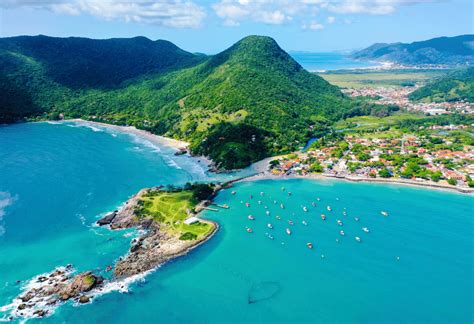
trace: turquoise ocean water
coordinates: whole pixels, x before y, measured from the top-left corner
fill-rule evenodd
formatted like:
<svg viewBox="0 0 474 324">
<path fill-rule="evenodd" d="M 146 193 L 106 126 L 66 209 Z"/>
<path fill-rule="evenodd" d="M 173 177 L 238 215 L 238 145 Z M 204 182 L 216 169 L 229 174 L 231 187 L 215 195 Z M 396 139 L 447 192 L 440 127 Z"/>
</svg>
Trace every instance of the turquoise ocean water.
<svg viewBox="0 0 474 324">
<path fill-rule="evenodd" d="M 310 71 L 344 70 L 347 69 L 359 69 L 373 67 L 381 65 L 377 62 L 361 61 L 352 59 L 347 55 L 341 53 L 335 52 L 296 52 L 290 52 L 290 55 L 301 65 L 306 69 Z"/>
<path fill-rule="evenodd" d="M 410 323 L 473 323 L 473 197 L 460 194 L 391 185 L 351 183 L 331 180 L 264 180 L 256 182 L 244 182 L 220 193 L 216 202 L 230 204 L 230 209 L 203 215 L 219 222 L 221 229 L 211 240 L 188 255 L 163 266 L 141 280 L 131 284 L 127 293 L 114 291 L 96 297 L 93 303 L 81 306 L 70 303 L 59 307 L 52 316 L 36 321 L 48 323 L 161 322 L 191 322 L 196 323 L 231 322 Z M 20 292 L 26 281 L 39 274 L 52 271 L 55 267 L 72 263 L 77 270 L 103 269 L 127 251 L 130 239 L 125 232 L 114 232 L 91 226 L 100 215 L 115 208 L 142 187 L 169 183 L 178 184 L 194 180 L 210 180 L 214 175 L 207 174 L 199 163 L 188 157 L 175 157 L 171 149 L 154 145 L 141 138 L 93 127 L 37 123 L 0 127 L 0 306 L 9 304 Z M 387 218 L 379 213 L 383 210 L 390 212 Z M 285 233 L 286 227 L 292 230 L 291 237 Z M 307 249 L 307 242 L 313 243 L 314 249 Z M 252 227 L 253 233 L 246 233 L 246 227 Z M 361 227 L 367 227 L 371 233 L 364 233 Z M 354 240 L 355 235 L 362 239 L 361 244 Z M 328 217 L 325 221 L 320 218 L 322 212 Z M 9 317 L 6 310 L 0 318 Z M 254 214 L 254 222 L 246 217 Z"/>
</svg>

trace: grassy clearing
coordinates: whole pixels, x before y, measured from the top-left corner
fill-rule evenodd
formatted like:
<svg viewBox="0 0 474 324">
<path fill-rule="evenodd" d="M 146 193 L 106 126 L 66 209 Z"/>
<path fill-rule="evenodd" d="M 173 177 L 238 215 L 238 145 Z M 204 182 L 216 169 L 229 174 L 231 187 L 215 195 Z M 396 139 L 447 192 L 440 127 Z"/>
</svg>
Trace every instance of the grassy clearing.
<svg viewBox="0 0 474 324">
<path fill-rule="evenodd" d="M 334 126 L 336 130 L 351 129 L 355 131 L 358 130 L 363 131 L 382 128 L 380 127 L 392 126 L 399 122 L 399 121 L 413 119 L 420 119 L 425 117 L 417 114 L 405 113 L 400 113 L 381 118 L 373 116 L 362 116 L 354 117 L 339 121 Z"/>
<path fill-rule="evenodd" d="M 161 228 L 170 234 L 187 239 L 200 239 L 206 236 L 213 230 L 215 225 L 210 222 L 202 221 L 190 225 L 184 224 L 184 220 L 191 216 L 187 213 L 192 211 L 198 202 L 196 200 L 191 191 L 184 190 L 177 192 L 170 192 L 154 191 L 147 194 L 142 197 L 143 205 L 140 213 L 144 216 L 151 216 L 153 219 L 161 224 Z"/>
<path fill-rule="evenodd" d="M 373 71 L 362 71 L 348 71 L 319 73 L 319 75 L 329 82 L 342 88 L 360 88 L 369 86 L 376 87 L 397 87 L 409 85 L 413 85 L 420 82 L 424 83 L 429 80 L 439 77 L 447 73 L 446 71 L 428 70 L 401 70 Z"/>
</svg>

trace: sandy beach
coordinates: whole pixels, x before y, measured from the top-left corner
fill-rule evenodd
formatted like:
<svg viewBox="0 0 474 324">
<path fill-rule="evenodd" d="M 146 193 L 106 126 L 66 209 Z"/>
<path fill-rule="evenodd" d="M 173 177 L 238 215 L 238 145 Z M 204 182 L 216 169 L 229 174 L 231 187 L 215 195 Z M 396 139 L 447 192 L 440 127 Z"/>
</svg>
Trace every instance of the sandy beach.
<svg viewBox="0 0 474 324">
<path fill-rule="evenodd" d="M 96 126 L 112 129 L 125 133 L 132 134 L 139 136 L 155 144 L 169 147 L 173 148 L 177 150 L 187 150 L 189 146 L 189 143 L 184 141 L 162 136 L 154 134 L 148 131 L 139 129 L 133 126 L 122 126 L 80 119 L 68 119 L 63 122 L 72 122 L 85 125 Z M 193 156 L 197 159 L 208 166 L 212 165 L 213 161 L 208 158 L 204 156 Z"/>
</svg>

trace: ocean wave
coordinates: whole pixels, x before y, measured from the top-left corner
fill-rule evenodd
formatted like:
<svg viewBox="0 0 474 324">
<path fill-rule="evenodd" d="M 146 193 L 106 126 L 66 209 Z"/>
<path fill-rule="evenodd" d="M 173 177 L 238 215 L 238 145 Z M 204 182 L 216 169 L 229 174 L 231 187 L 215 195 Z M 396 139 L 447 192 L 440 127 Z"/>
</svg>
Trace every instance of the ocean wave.
<svg viewBox="0 0 474 324">
<path fill-rule="evenodd" d="M 173 159 L 169 158 L 166 159 L 166 164 L 171 167 L 173 167 L 177 169 L 181 169 L 183 168 L 179 166 Z"/>
<path fill-rule="evenodd" d="M 133 143 L 138 144 L 143 147 L 147 148 L 154 152 L 161 152 L 161 148 L 157 145 L 146 139 L 138 135 L 134 134 L 129 134 L 129 135 L 132 139 Z"/>
<path fill-rule="evenodd" d="M 6 230 L 3 224 L 3 218 L 6 213 L 6 208 L 11 205 L 17 200 L 17 196 L 13 196 L 8 192 L 1 192 L 0 190 L 0 236 L 4 235 L 6 231 Z"/>
<path fill-rule="evenodd" d="M 74 128 L 88 128 L 95 132 L 105 132 L 105 129 L 100 127 L 97 127 L 87 123 L 77 122 L 73 123 L 67 123 L 66 126 Z"/>
</svg>

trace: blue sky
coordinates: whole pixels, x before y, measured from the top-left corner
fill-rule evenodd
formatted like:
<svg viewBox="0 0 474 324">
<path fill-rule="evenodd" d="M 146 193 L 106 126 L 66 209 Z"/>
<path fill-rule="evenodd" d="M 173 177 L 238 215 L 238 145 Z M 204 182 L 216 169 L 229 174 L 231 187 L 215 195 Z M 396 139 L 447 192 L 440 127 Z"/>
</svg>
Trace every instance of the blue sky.
<svg viewBox="0 0 474 324">
<path fill-rule="evenodd" d="M 0 33 L 1 37 L 23 35 L 79 36 L 97 38 L 145 36 L 151 39 L 167 39 L 186 50 L 211 54 L 223 50 L 246 35 L 255 34 L 272 36 L 286 50 L 320 51 L 348 50 L 366 47 L 376 42 L 408 42 L 436 37 L 474 33 L 474 8 L 471 0 L 0 0 Z"/>
</svg>

